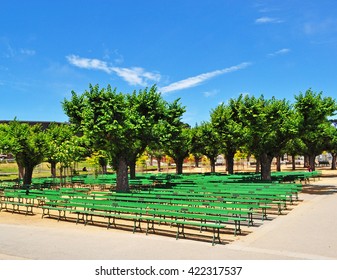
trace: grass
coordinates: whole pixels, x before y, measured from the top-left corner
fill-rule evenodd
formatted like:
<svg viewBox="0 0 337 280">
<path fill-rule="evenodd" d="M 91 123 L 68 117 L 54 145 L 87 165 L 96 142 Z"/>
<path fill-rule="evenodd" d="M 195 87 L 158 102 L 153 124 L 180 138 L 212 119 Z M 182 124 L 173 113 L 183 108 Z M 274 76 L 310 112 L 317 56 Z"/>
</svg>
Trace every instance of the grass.
<svg viewBox="0 0 337 280">
<path fill-rule="evenodd" d="M 0 162 L 0 181 L 4 181 L 17 180 L 18 178 L 18 168 L 16 162 L 10 163 L 4 162 Z M 50 169 L 50 164 L 44 162 L 35 168 L 33 174 L 33 178 L 49 177 L 51 176 Z M 88 162 L 83 161 L 76 164 L 76 171 L 80 174 L 94 174 L 94 167 L 88 166 Z M 156 166 L 147 166 L 146 168 L 142 167 L 137 167 L 137 173 L 150 172 L 156 172 Z M 201 166 L 201 169 L 195 170 L 193 168 L 187 167 L 184 169 L 184 173 L 194 172 L 192 171 L 205 172 L 210 171 L 209 166 Z M 174 172 L 175 168 L 174 166 L 166 167 L 168 166 L 162 166 L 162 172 L 166 173 L 167 172 Z M 253 171 L 256 169 L 252 168 L 248 170 L 246 168 L 241 168 L 237 165 L 237 170 L 234 172 L 241 171 Z M 217 172 L 224 172 L 225 170 L 223 166 L 217 166 L 216 168 Z M 290 165 L 288 166 L 282 166 L 282 170 L 290 170 Z M 89 172 L 82 172 L 83 167 L 87 167 Z M 108 172 L 114 172 L 109 167 Z M 57 172 L 58 177 L 59 175 L 59 168 Z M 70 170 L 67 175 L 70 176 Z M 301 170 L 301 168 L 297 168 L 297 170 Z"/>
<path fill-rule="evenodd" d="M 8 181 L 17 180 L 18 178 L 18 167 L 16 163 L 14 162 L 9 163 L 5 162 L 1 162 L 0 165 L 0 181 Z M 34 168 L 33 177 L 34 178 L 49 177 L 51 176 L 50 165 L 50 164 L 45 162 L 40 164 Z M 80 174 L 94 174 L 94 168 L 89 166 L 87 162 L 80 162 L 76 164 L 76 171 Z M 87 167 L 88 171 L 89 172 L 84 172 L 82 171 L 83 167 Z M 137 172 L 140 172 L 145 171 L 139 167 L 139 171 L 137 168 Z M 110 168 L 109 167 L 108 172 L 112 172 L 114 171 Z M 57 176 L 59 176 L 59 169 L 57 169 Z M 68 171 L 66 175 L 70 176 L 70 171 Z"/>
<path fill-rule="evenodd" d="M 15 180 L 19 179 L 18 178 L 18 167 L 16 163 L 15 162 L 13 163 L 0 163 L 0 181 Z M 50 174 L 50 169 L 47 163 L 43 163 L 39 165 L 34 169 L 33 177 L 37 178 L 38 177 L 48 177 Z"/>
</svg>

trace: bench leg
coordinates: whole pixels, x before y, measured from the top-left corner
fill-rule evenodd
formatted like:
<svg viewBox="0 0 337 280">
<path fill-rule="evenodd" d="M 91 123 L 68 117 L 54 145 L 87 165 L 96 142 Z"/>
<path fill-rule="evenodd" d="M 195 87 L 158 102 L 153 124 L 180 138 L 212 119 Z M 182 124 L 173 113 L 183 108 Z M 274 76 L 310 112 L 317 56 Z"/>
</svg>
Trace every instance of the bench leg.
<svg viewBox="0 0 337 280">
<path fill-rule="evenodd" d="M 135 233 L 136 229 L 139 228 L 141 232 L 141 222 L 140 218 L 135 218 L 134 221 L 133 233 Z"/>
<path fill-rule="evenodd" d="M 2 211 L 4 209 L 7 211 L 7 204 L 5 202 L 1 202 L 0 211 Z M 3 206 L 4 204 L 4 207 Z"/>
<path fill-rule="evenodd" d="M 238 235 L 237 234 L 238 231 L 240 235 L 241 233 L 241 228 L 240 223 L 241 225 L 240 221 L 235 220 L 235 224 L 234 222 L 235 225 L 234 236 Z"/>
<path fill-rule="evenodd" d="M 219 243 L 220 244 L 221 244 L 220 233 L 220 228 L 213 228 L 213 233 L 212 246 L 216 245 L 215 244 L 215 240 L 217 239 Z"/>
<path fill-rule="evenodd" d="M 283 209 L 286 210 L 287 210 L 287 203 L 285 199 L 284 204 L 284 205 Z"/>
<path fill-rule="evenodd" d="M 82 213 L 77 213 L 77 218 L 76 223 L 77 225 L 79 221 L 82 220 L 84 223 L 85 225 L 85 221 L 86 221 L 84 217 L 84 214 Z M 82 215 L 81 219 L 80 217 L 80 215 Z"/>
<path fill-rule="evenodd" d="M 64 210 L 58 210 L 59 214 L 58 221 L 62 219 L 63 217 L 65 221 L 66 219 L 66 211 Z M 62 214 L 63 211 L 63 216 Z"/>
<path fill-rule="evenodd" d="M 253 218 L 253 214 L 252 213 L 248 213 L 248 227 L 255 225 L 254 224 Z"/>
<path fill-rule="evenodd" d="M 203 226 L 204 225 L 200 226 L 200 234 L 204 228 L 205 231 L 206 229 L 207 231 L 207 227 L 205 226 L 207 225 Z M 201 223 L 205 222 L 204 223 L 206 224 L 206 220 L 201 220 Z"/>
<path fill-rule="evenodd" d="M 109 229 L 112 224 L 115 228 L 116 227 L 115 220 L 115 216 L 112 217 L 110 216 L 108 216 L 108 220 L 107 229 Z M 112 223 L 111 222 L 111 218 L 113 219 Z"/>
<path fill-rule="evenodd" d="M 26 214 L 24 215 L 28 215 L 28 213 L 33 215 L 33 206 L 31 205 L 26 205 Z M 30 212 L 29 210 L 30 208 Z"/>
<path fill-rule="evenodd" d="M 45 215 L 49 215 L 49 209 L 42 208 L 43 212 L 41 218 L 42 220 Z M 44 211 L 47 210 L 47 213 Z"/>
<path fill-rule="evenodd" d="M 185 239 L 184 226 L 184 224 L 182 224 L 180 225 L 178 222 L 177 227 L 176 239 L 177 241 L 180 235 L 181 233 Z M 181 230 L 180 229 L 181 226 Z"/>
<path fill-rule="evenodd" d="M 151 230 L 154 232 L 155 232 L 154 225 L 154 220 L 147 220 L 147 224 L 146 235 L 148 235 L 148 231 Z"/>
<path fill-rule="evenodd" d="M 89 221 L 90 222 L 93 224 L 93 215 L 92 214 L 85 214 L 85 218 L 84 225 L 87 225 Z M 89 216 L 90 215 L 90 219 L 88 218 Z"/>
<path fill-rule="evenodd" d="M 12 214 L 14 214 L 15 211 L 18 211 L 19 213 L 19 205 L 17 205 L 14 203 L 11 205 L 13 206 L 12 210 Z"/>
<path fill-rule="evenodd" d="M 266 208 L 263 208 L 262 210 L 263 216 L 263 220 L 267 220 L 268 219 L 267 216 Z"/>
</svg>

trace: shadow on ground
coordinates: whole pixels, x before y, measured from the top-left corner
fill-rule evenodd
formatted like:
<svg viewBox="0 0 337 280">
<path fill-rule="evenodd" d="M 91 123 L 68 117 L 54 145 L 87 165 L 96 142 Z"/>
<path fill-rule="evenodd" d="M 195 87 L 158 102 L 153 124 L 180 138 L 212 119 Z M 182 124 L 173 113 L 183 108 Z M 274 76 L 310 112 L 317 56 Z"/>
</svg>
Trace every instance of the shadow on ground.
<svg viewBox="0 0 337 280">
<path fill-rule="evenodd" d="M 308 194 L 319 195 L 329 195 L 337 193 L 337 187 L 333 185 L 309 185 L 311 184 L 303 186 L 302 193 Z"/>
</svg>

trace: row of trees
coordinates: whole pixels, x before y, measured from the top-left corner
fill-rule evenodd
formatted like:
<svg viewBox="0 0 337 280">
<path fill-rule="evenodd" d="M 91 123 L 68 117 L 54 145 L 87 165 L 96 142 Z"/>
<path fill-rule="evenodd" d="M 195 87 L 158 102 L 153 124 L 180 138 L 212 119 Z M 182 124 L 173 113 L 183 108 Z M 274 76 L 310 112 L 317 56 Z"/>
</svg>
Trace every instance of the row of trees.
<svg viewBox="0 0 337 280">
<path fill-rule="evenodd" d="M 146 151 L 158 160 L 167 154 L 176 162 L 176 173 L 183 173 L 183 161 L 189 154 L 193 154 L 197 164 L 202 155 L 208 156 L 214 172 L 216 157 L 220 154 L 224 154 L 227 162 L 228 173 L 233 173 L 234 155 L 239 151 L 255 157 L 259 163 L 262 179 L 271 180 L 271 160 L 286 153 L 293 155 L 305 155 L 313 169 L 315 165 L 315 157 L 327 149 L 334 157 L 333 164 L 336 160 L 337 150 L 337 128 L 327 119 L 337 111 L 337 105 L 335 100 L 320 93 L 315 93 L 310 89 L 296 96 L 294 105 L 284 99 L 258 97 L 242 95 L 235 99 L 230 99 L 228 103 L 222 103 L 210 112 L 210 121 L 191 127 L 181 121 L 185 110 L 178 99 L 172 102 L 166 102 L 157 90 L 156 86 L 128 94 L 120 93 L 110 87 L 104 88 L 90 85 L 88 90 L 82 94 L 72 93 L 72 97 L 63 101 L 62 106 L 69 118 L 70 124 L 62 125 L 53 124 L 44 131 L 40 125 L 31 126 L 16 121 L 0 126 L 0 149 L 4 152 L 12 153 L 16 158 L 19 168 L 23 172 L 24 184 L 30 184 L 34 166 L 45 160 L 49 162 L 54 176 L 57 162 L 63 168 L 74 162 L 94 153 L 99 155 L 100 162 L 103 166 L 110 163 L 117 173 L 117 190 L 124 192 L 129 191 L 128 178 L 128 169 L 131 178 L 135 177 L 136 159 Z"/>
<path fill-rule="evenodd" d="M 72 127 L 67 124 L 61 124 L 51 123 L 47 129 L 44 129 L 41 124 L 32 125 L 15 120 L 8 123 L 4 123 L 0 124 L 0 150 L 4 153 L 10 153 L 15 157 L 19 172 L 19 178 L 23 179 L 23 184 L 27 185 L 31 184 L 33 171 L 36 166 L 45 161 L 50 164 L 52 177 L 56 177 L 56 166 L 58 163 L 60 170 L 60 176 L 63 177 L 63 172 L 66 168 L 71 167 L 73 162 L 77 162 L 83 159 L 83 157 L 89 153 L 83 142 L 84 139 L 75 135 Z"/>
</svg>

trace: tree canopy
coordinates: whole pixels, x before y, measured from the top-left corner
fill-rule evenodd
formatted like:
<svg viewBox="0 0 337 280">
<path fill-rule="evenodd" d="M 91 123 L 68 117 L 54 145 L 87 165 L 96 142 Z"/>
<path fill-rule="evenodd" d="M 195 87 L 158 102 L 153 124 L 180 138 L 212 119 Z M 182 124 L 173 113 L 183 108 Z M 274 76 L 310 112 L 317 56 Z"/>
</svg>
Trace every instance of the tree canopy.
<svg viewBox="0 0 337 280">
<path fill-rule="evenodd" d="M 210 115 L 212 124 L 214 128 L 217 132 L 221 141 L 222 151 L 225 155 L 227 164 L 227 169 L 229 174 L 233 174 L 234 170 L 234 156 L 237 151 L 241 149 L 244 145 L 244 134 L 246 130 L 244 129 L 243 124 L 238 118 L 238 115 L 235 115 L 235 101 L 232 99 L 229 105 L 222 103 L 212 110 Z"/>
<path fill-rule="evenodd" d="M 337 157 L 336 138 L 336 126 L 333 126 L 329 118 L 337 113 L 337 103 L 332 97 L 324 97 L 322 92 L 316 93 L 310 89 L 297 95 L 293 104 L 284 99 L 259 97 L 244 95 L 229 100 L 228 104 L 222 103 L 210 112 L 210 122 L 204 122 L 192 128 L 181 120 L 185 110 L 178 98 L 172 102 L 165 101 L 155 86 L 130 93 L 118 92 L 109 85 L 105 88 L 89 85 L 89 89 L 80 94 L 73 92 L 71 98 L 63 101 L 62 106 L 70 121 L 68 125 L 52 124 L 47 128 L 40 125 L 33 125 L 15 120 L 5 124 L 0 124 L 0 149 L 2 153 L 13 153 L 25 184 L 30 184 L 34 167 L 45 160 L 51 164 L 52 174 L 56 176 L 55 167 L 58 162 L 61 169 L 82 158 L 84 154 L 100 153 L 104 154 L 102 165 L 106 165 L 108 160 L 117 173 L 117 191 L 129 192 L 128 178 L 129 170 L 131 179 L 135 174 L 135 163 L 147 148 L 159 159 L 165 154 L 173 158 L 176 164 L 176 173 L 183 173 L 183 161 L 192 152 L 197 160 L 204 154 L 211 160 L 212 171 L 216 171 L 214 163 L 218 154 L 224 153 L 227 161 L 227 171 L 233 173 L 234 154 L 240 151 L 253 155 L 261 164 L 261 177 L 265 180 L 271 180 L 271 163 L 273 158 L 288 153 L 294 157 L 297 153 L 308 157 L 311 168 L 315 169 L 315 157 L 325 151 L 330 151 L 335 162 Z"/>
<path fill-rule="evenodd" d="M 97 150 L 104 150 L 108 155 L 112 165 L 116 169 L 117 175 L 117 191 L 125 192 L 129 191 L 128 178 L 128 166 L 134 166 L 137 157 L 141 155 L 149 144 L 153 141 L 157 141 L 163 124 L 171 124 L 172 112 L 170 108 L 171 105 L 164 101 L 158 92 L 156 86 L 129 94 L 121 93 L 117 93 L 117 89 L 112 90 L 110 85 L 105 88 L 100 89 L 98 85 L 94 86 L 90 85 L 88 90 L 79 95 L 72 91 L 72 100 L 64 100 L 63 107 L 71 122 L 73 122 Z"/>
<path fill-rule="evenodd" d="M 42 129 L 41 125 L 38 124 L 31 126 L 27 123 L 23 123 L 16 120 L 9 122 L 9 124 L 2 124 L 0 127 L 0 134 L 1 138 L 0 143 L 1 150 L 4 152 L 13 154 L 19 167 L 19 170 L 23 170 L 23 184 L 27 185 L 31 184 L 33 171 L 36 166 L 44 161 L 46 153 L 48 147 L 46 139 L 46 135 Z"/>
<path fill-rule="evenodd" d="M 300 93 L 295 96 L 295 108 L 299 116 L 299 136 L 305 146 L 304 152 L 309 158 L 309 163 L 312 169 L 315 170 L 315 157 L 321 153 L 325 148 L 326 143 L 328 139 L 328 131 L 331 124 L 328 119 L 328 117 L 335 115 L 337 110 L 337 103 L 332 97 L 324 97 L 322 92 L 317 93 L 309 89 L 304 93 Z"/>
<path fill-rule="evenodd" d="M 256 158 L 260 160 L 261 166 L 261 176 L 263 180 L 271 180 L 271 164 L 272 160 L 275 156 L 279 155 L 281 150 L 285 148 L 287 142 L 295 136 L 297 131 L 296 121 L 293 117 L 293 111 L 289 102 L 284 99 L 283 100 L 279 100 L 274 97 L 266 100 L 262 94 L 259 98 L 241 95 L 237 100 L 232 100 L 234 114 L 242 124 L 243 128 L 243 137 L 247 148 Z"/>
</svg>

